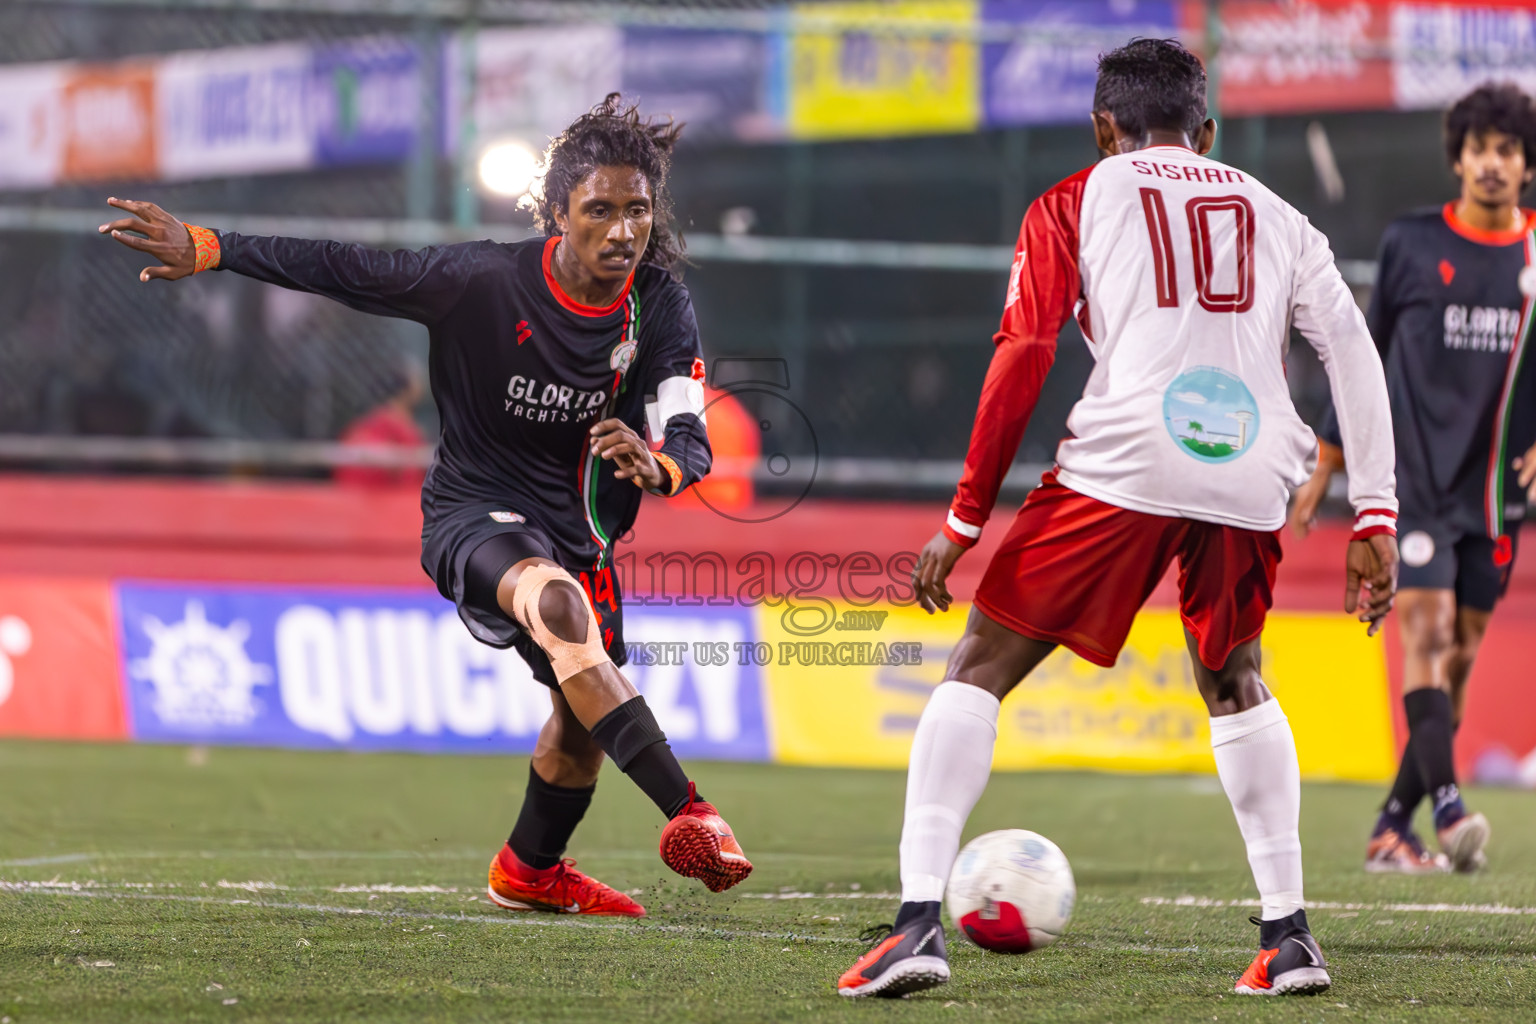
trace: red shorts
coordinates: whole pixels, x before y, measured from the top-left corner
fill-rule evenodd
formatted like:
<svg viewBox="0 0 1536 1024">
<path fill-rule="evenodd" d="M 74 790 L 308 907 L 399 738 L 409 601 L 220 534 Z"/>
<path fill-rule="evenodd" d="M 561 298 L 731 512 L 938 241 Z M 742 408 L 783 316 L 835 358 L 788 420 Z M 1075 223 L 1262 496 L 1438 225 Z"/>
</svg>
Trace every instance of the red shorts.
<svg viewBox="0 0 1536 1024">
<path fill-rule="evenodd" d="M 1271 606 L 1275 573 L 1282 554 L 1278 534 L 1127 510 L 1087 497 L 1058 483 L 1054 473 L 1047 473 L 1040 487 L 1030 493 L 986 571 L 975 596 L 975 605 L 991 619 L 1023 635 L 1063 645 L 1095 665 L 1113 666 L 1136 615 L 1176 556 L 1179 562 L 1180 615 L 1185 626 L 1197 639 L 1200 662 L 1214 670 L 1223 667 L 1233 648 L 1258 636 Z"/>
</svg>

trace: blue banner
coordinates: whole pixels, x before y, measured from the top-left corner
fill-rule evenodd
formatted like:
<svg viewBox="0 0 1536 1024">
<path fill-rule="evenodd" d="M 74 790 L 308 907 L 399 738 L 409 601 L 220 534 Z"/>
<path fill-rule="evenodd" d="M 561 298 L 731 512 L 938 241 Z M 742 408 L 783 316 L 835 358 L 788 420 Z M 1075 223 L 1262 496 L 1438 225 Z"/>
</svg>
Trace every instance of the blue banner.
<svg viewBox="0 0 1536 1024">
<path fill-rule="evenodd" d="M 626 28 L 623 37 L 622 89 L 627 98 L 637 99 L 647 115 L 669 115 L 688 125 L 686 137 L 690 139 L 774 139 L 782 135 L 782 101 L 771 95 L 781 76 L 777 74 L 777 39 L 765 34 L 727 31 Z"/>
<path fill-rule="evenodd" d="M 416 46 L 408 39 L 380 36 L 320 46 L 314 50 L 309 93 L 315 138 L 315 156 L 321 166 L 407 160 L 415 144 L 422 100 L 421 61 Z"/>
<path fill-rule="evenodd" d="M 550 696 L 515 652 L 496 650 L 474 641 L 450 604 L 431 592 L 415 590 L 311 590 L 176 584 L 120 584 L 115 588 L 122 642 L 122 670 L 131 735 L 137 740 L 350 749 L 483 753 L 528 753 L 550 711 Z M 736 645 L 756 640 L 750 609 L 638 607 L 626 610 L 626 638 L 639 657 L 626 673 L 645 696 L 680 757 L 768 760 L 761 669 L 736 656 Z"/>
<path fill-rule="evenodd" d="M 1168 38 L 1176 34 L 1176 12 L 1173 0 L 983 0 L 982 17 L 986 23 L 1014 23 L 1028 28 L 1022 36 L 1007 42 L 986 42 L 982 55 L 984 122 L 991 127 L 1082 121 L 1086 125 L 1092 105 L 1099 55 L 1136 37 Z"/>
</svg>

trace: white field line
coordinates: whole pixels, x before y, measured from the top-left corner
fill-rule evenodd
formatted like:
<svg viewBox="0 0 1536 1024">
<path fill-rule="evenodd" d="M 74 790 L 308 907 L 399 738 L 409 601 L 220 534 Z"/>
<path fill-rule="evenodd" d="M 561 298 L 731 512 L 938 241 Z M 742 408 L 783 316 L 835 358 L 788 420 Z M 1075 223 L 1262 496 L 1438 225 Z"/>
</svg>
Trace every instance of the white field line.
<svg viewBox="0 0 1536 1024">
<path fill-rule="evenodd" d="M 435 921 L 448 923 L 588 929 L 632 935 L 647 933 L 682 934 L 710 937 L 759 939 L 806 944 L 868 946 L 856 938 L 841 936 L 817 936 L 678 925 L 625 923 L 608 924 L 561 915 L 494 916 L 483 914 L 457 914 L 342 907 L 317 904 L 238 899 L 63 888 L 31 888 L 11 890 L 37 895 L 80 897 L 108 900 L 133 900 L 198 904 L 225 907 L 245 906 L 261 910 L 391 920 Z M 1246 958 L 1252 954 L 1252 948 L 1201 946 L 1157 946 L 1149 944 L 1097 942 L 1069 935 L 1061 942 L 1061 950 L 1084 949 L 1163 956 L 1207 955 Z M 1481 962 L 1505 962 L 1529 965 L 1533 957 L 1527 954 L 1476 954 L 1391 951 L 1352 954 L 1360 958 L 1402 960 L 1454 960 L 1459 958 Z"/>
<path fill-rule="evenodd" d="M 335 861 L 358 860 L 488 861 L 496 852 L 489 848 L 453 850 L 392 850 L 358 851 L 285 849 L 149 851 L 117 851 L 78 852 L 13 859 L 0 859 L 0 867 L 29 867 L 61 864 L 171 859 L 184 860 L 264 860 Z M 834 854 L 770 852 L 754 852 L 754 862 L 845 861 L 845 857 Z M 605 860 L 656 860 L 656 853 L 640 850 L 584 850 L 583 856 Z"/>
<path fill-rule="evenodd" d="M 1323 901 L 1307 901 L 1306 908 L 1323 910 L 1447 913 L 1459 913 L 1498 916 L 1536 915 L 1536 907 L 1515 907 L 1499 904 L 1399 903 L 1366 903 Z M 1261 905 L 1258 899 L 1225 900 L 1191 896 L 1183 896 L 1171 898 L 1147 896 L 1140 899 L 1142 905 L 1205 909 L 1216 908 L 1255 908 Z"/>
<path fill-rule="evenodd" d="M 275 859 L 310 860 L 477 860 L 488 857 L 482 850 L 447 851 L 341 851 L 278 849 L 274 850 L 186 851 L 159 852 L 149 851 L 115 852 L 109 851 L 72 853 L 16 859 L 0 860 L 0 867 L 25 867 L 101 861 L 183 859 L 208 860 Z M 592 856 L 608 856 L 595 852 Z"/>
<path fill-rule="evenodd" d="M 290 886 L 263 880 L 230 881 L 222 878 L 213 883 L 73 881 L 56 878 L 48 880 L 0 880 L 0 892 L 82 891 L 93 890 L 99 892 L 192 889 L 238 890 L 252 893 L 273 892 L 325 892 L 343 894 L 392 895 L 436 894 L 451 895 L 466 893 L 479 897 L 480 888 L 382 882 L 320 886 Z M 1455 913 L 1488 916 L 1536 916 L 1536 907 L 1483 904 L 1309 901 L 1306 906 L 1312 910 L 1362 911 L 1412 913 Z M 814 900 L 900 900 L 899 892 L 820 892 L 788 890 L 774 893 L 738 893 L 734 898 L 774 902 Z M 1202 909 L 1250 909 L 1261 905 L 1257 899 L 1219 899 L 1186 895 L 1177 897 L 1143 896 L 1139 901 L 1142 905 Z"/>
<path fill-rule="evenodd" d="M 29 888 L 11 890 L 30 894 L 92 898 L 111 900 L 140 900 L 226 906 L 246 906 L 257 909 L 358 917 L 514 926 L 579 928 L 620 933 L 652 932 L 735 938 L 767 939 L 786 942 L 868 945 L 854 938 L 814 936 L 775 932 L 738 930 L 696 926 L 655 924 L 603 924 L 588 920 L 573 919 L 568 915 L 517 915 L 455 914 L 381 909 L 341 907 L 317 904 L 236 899 L 232 900 L 206 896 L 172 895 L 65 888 Z"/>
</svg>

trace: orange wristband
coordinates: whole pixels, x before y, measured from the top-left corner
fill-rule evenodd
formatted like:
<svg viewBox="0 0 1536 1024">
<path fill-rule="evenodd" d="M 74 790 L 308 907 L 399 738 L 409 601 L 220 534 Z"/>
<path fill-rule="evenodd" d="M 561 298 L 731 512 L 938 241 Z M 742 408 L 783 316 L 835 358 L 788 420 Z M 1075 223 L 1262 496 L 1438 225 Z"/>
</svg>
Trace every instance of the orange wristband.
<svg viewBox="0 0 1536 1024">
<path fill-rule="evenodd" d="M 220 266 L 221 250 L 217 234 L 212 230 L 189 224 L 185 224 L 195 246 L 196 253 L 194 273 L 216 269 Z"/>
<path fill-rule="evenodd" d="M 652 452 L 653 456 L 659 465 L 663 468 L 670 478 L 670 489 L 665 492 L 667 496 L 673 496 L 678 492 L 682 477 L 682 472 L 674 460 L 668 456 L 659 452 Z"/>
</svg>

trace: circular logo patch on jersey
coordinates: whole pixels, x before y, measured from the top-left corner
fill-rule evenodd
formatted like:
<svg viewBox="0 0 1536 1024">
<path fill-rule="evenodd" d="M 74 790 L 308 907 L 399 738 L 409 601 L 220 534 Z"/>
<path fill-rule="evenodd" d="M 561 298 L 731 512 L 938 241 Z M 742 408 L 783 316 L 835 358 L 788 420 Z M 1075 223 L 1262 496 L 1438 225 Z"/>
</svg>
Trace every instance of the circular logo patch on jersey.
<svg viewBox="0 0 1536 1024">
<path fill-rule="evenodd" d="M 620 342 L 612 351 L 610 357 L 610 369 L 626 375 L 636 355 L 637 342 L 632 340 Z"/>
<path fill-rule="evenodd" d="M 1435 552 L 1435 544 L 1433 539 L 1426 531 L 1411 531 L 1400 539 L 1400 556 L 1404 564 L 1416 568 L 1426 566 L 1432 559 Z"/>
<path fill-rule="evenodd" d="M 1536 295 L 1536 265 L 1528 265 L 1522 269 L 1517 279 L 1519 289 L 1522 295 L 1529 298 Z"/>
<path fill-rule="evenodd" d="M 1216 367 L 1195 367 L 1178 376 L 1164 393 L 1163 410 L 1165 423 L 1172 438 L 1191 457 L 1206 463 L 1224 463 L 1240 457 L 1255 441 L 1261 425 L 1256 400 L 1242 381 L 1230 372 Z"/>
</svg>

